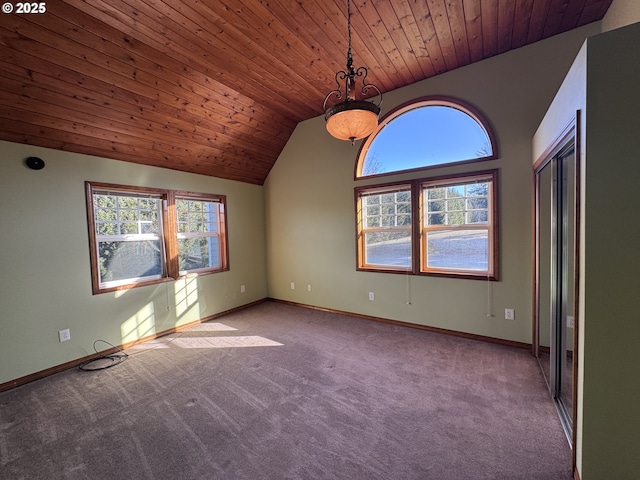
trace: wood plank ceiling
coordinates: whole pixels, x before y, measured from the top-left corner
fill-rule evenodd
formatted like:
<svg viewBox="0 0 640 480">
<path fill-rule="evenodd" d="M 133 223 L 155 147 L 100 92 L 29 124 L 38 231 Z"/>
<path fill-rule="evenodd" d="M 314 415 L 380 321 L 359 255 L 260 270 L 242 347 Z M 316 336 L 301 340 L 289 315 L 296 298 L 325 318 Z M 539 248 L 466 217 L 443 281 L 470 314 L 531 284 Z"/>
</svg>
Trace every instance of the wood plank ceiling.
<svg viewBox="0 0 640 480">
<path fill-rule="evenodd" d="M 322 114 L 323 97 L 335 87 L 334 74 L 345 67 L 347 45 L 346 0 L 58 0 L 45 2 L 45 13 L 5 13 L 0 16 L 0 139 L 259 184 L 263 183 L 297 123 Z M 352 0 L 352 19 L 354 66 L 366 65 L 370 71 L 368 79 L 386 92 L 601 19 L 613 0 Z"/>
</svg>

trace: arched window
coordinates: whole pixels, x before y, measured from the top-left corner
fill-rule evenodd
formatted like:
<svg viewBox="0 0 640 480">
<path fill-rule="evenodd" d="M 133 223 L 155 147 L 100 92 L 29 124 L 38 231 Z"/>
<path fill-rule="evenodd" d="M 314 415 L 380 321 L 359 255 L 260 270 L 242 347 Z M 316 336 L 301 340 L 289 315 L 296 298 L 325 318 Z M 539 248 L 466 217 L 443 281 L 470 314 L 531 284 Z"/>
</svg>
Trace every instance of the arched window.
<svg viewBox="0 0 640 480">
<path fill-rule="evenodd" d="M 368 177 L 438 167 L 446 165 L 497 159 L 497 146 L 494 133 L 485 117 L 473 107 L 453 98 L 440 96 L 422 98 L 401 106 L 386 115 L 376 130 L 365 142 L 359 154 L 356 169 L 356 178 Z"/>
<path fill-rule="evenodd" d="M 498 169 L 491 170 L 462 172 L 418 178 L 421 174 L 412 175 L 407 179 L 355 187 L 357 270 L 439 276 L 487 280 L 499 280 L 498 219 Z M 483 115 L 472 107 L 449 97 L 428 97 L 399 107 L 383 118 L 379 127 L 363 144 L 356 167 L 356 178 L 367 178 L 498 158 L 495 135 Z"/>
</svg>

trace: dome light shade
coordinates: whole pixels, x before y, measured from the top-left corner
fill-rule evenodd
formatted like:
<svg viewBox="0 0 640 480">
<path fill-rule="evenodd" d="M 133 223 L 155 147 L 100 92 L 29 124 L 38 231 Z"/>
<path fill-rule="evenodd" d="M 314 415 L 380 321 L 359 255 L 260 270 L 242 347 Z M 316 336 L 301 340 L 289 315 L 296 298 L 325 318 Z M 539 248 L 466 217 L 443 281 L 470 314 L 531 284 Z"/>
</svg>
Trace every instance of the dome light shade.
<svg viewBox="0 0 640 480">
<path fill-rule="evenodd" d="M 325 113 L 326 127 L 328 132 L 334 137 L 341 140 L 349 140 L 353 144 L 357 140 L 368 136 L 374 131 L 378 124 L 378 116 L 380 112 L 380 107 L 370 102 L 361 100 L 349 100 L 329 107 Z"/>
<path fill-rule="evenodd" d="M 377 128 L 382 95 L 378 87 L 372 84 L 367 83 L 366 79 L 368 72 L 366 67 L 360 67 L 354 70 L 351 48 L 351 19 L 350 0 L 347 1 L 348 44 L 346 70 L 341 70 L 336 73 L 335 78 L 338 88 L 330 91 L 324 99 L 323 108 L 325 112 L 326 128 L 331 135 L 340 140 L 349 140 L 352 145 L 359 139 L 369 136 Z M 374 90 L 379 98 L 376 103 L 356 98 L 356 80 L 359 76 L 363 79 L 360 94 L 363 99 L 370 89 Z M 333 97 L 338 103 L 328 106 L 328 101 Z M 344 81 L 344 90 L 341 88 Z"/>
</svg>

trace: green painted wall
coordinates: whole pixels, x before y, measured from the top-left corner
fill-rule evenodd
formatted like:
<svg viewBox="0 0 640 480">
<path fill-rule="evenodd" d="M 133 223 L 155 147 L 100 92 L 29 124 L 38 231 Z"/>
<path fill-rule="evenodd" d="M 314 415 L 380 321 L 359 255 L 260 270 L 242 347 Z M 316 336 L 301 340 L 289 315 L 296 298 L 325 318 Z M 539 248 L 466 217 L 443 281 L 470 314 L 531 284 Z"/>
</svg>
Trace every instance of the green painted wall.
<svg viewBox="0 0 640 480">
<path fill-rule="evenodd" d="M 580 150 L 578 162 L 582 173 L 580 186 L 581 196 L 580 204 L 583 206 L 585 202 L 585 179 L 586 159 L 585 155 L 587 106 L 586 101 L 586 75 L 587 49 L 585 43 L 580 50 L 555 97 L 547 111 L 533 138 L 532 164 L 545 154 L 547 149 L 556 143 L 559 135 L 576 115 L 576 111 L 580 111 L 580 123 L 579 127 L 580 135 Z M 578 380 L 576 440 L 576 460 L 579 472 L 582 464 L 582 450 L 583 382 L 584 368 L 583 364 L 584 338 L 583 320 L 584 316 L 584 277 L 585 225 L 584 208 L 581 208 L 580 229 L 581 254 L 579 269 L 581 273 L 579 280 L 579 307 L 576 322 L 578 326 Z"/>
<path fill-rule="evenodd" d="M 428 95 L 453 95 L 478 107 L 492 122 L 498 136 L 500 159 L 467 166 L 450 167 L 423 172 L 424 176 L 493 168 L 500 168 L 500 247 L 501 281 L 495 282 L 359 272 L 355 270 L 355 234 L 354 187 L 371 181 L 353 181 L 354 169 L 358 147 L 334 139 L 325 131 L 323 117 L 318 117 L 299 124 L 265 183 L 269 296 L 283 300 L 523 342 L 531 343 L 532 239 L 532 215 L 531 138 L 585 38 L 599 31 L 599 25 L 595 24 L 390 92 L 384 96 L 383 113 L 409 100 Z M 504 308 L 515 308 L 516 321 L 504 320 Z M 369 291 L 375 292 L 375 301 L 368 301 Z M 393 179 L 407 178 L 401 174 Z"/>
<path fill-rule="evenodd" d="M 93 353 L 93 341 L 102 339 L 116 345 L 264 298 L 267 294 L 263 187 L 208 177 L 0 141 L 0 303 L 2 310 L 0 317 L 0 384 Z M 121 294 L 92 295 L 91 288 L 84 184 L 85 180 L 215 193 L 227 195 L 231 271 L 158 285 L 132 289 Z M 22 162 L 27 156 L 39 156 L 47 163 L 41 171 L 29 170 Z M 59 343 L 57 331 L 70 327 L 71 341 Z M 246 293 L 240 294 L 240 284 L 246 285 Z"/>
<path fill-rule="evenodd" d="M 640 309 L 639 284 L 636 273 L 640 268 L 640 255 L 637 251 L 640 228 L 635 220 L 640 202 L 635 194 L 640 173 L 640 121 L 638 115 L 640 103 L 637 86 L 640 82 L 640 22 L 589 38 L 581 50 L 534 137 L 533 161 L 549 146 L 577 109 L 581 110 L 581 148 L 582 186 L 580 303 L 577 441 L 576 445 L 577 467 L 582 480 L 617 479 L 636 479 L 640 470 L 640 457 L 636 454 L 640 443 L 640 385 L 636 373 L 640 367 L 636 353 L 640 330 L 637 313 Z M 614 2 L 613 7 L 623 8 L 623 2 Z"/>
<path fill-rule="evenodd" d="M 587 43 L 587 87 L 585 237 L 584 334 L 582 480 L 610 478 L 636 479 L 640 471 L 640 408 L 640 393 L 638 345 L 640 338 L 640 282 L 637 275 L 640 270 L 640 224 L 637 220 L 640 202 L 637 192 L 640 175 L 640 96 L 638 89 L 640 81 L 640 22 L 589 39 Z"/>
</svg>

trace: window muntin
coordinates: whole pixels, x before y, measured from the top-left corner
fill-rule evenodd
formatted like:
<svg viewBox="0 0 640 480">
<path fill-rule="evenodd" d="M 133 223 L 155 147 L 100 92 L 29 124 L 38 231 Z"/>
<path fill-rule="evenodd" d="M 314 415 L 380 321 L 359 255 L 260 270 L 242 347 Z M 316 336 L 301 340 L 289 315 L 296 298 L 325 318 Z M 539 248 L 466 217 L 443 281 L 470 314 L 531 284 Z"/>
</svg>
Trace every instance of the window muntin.
<svg viewBox="0 0 640 480">
<path fill-rule="evenodd" d="M 194 271 L 200 271 L 210 269 L 219 269 L 223 267 L 224 245 L 221 236 L 224 232 L 224 206 L 219 200 L 208 200 L 176 197 L 177 225 L 178 252 L 179 262 L 179 272 L 183 274 Z"/>
<path fill-rule="evenodd" d="M 397 269 L 407 270 L 412 267 L 412 213 L 411 188 L 409 184 L 398 189 L 398 187 L 370 190 L 365 189 L 360 192 L 358 200 L 358 210 L 360 212 L 359 245 L 360 256 L 359 265 L 364 268 Z"/>
<path fill-rule="evenodd" d="M 420 99 L 402 106 L 386 115 L 376 130 L 364 143 L 358 157 L 356 168 L 356 178 L 393 174 L 401 172 L 438 167 L 455 163 L 475 162 L 497 158 L 497 147 L 494 134 L 488 122 L 481 113 L 471 106 L 452 98 L 444 97 L 430 97 Z"/>
<path fill-rule="evenodd" d="M 89 217 L 90 250 L 93 293 L 100 293 L 164 281 L 190 273 L 209 273 L 228 269 L 228 258 L 226 230 L 225 196 L 202 194 L 87 182 L 87 210 Z"/>
<path fill-rule="evenodd" d="M 93 201 L 97 250 L 97 258 L 99 265 L 99 283 L 106 288 L 113 287 L 137 281 L 146 281 L 161 278 L 165 270 L 163 248 L 161 204 L 162 206 L 162 196 L 157 194 L 139 195 L 131 192 L 113 192 L 97 190 L 93 194 Z"/>
<path fill-rule="evenodd" d="M 495 172 L 453 179 L 433 180 L 420 182 L 422 211 L 421 220 L 421 273 L 453 273 L 480 276 L 484 278 L 494 276 L 495 270 L 494 246 L 496 241 L 494 211 L 495 195 Z"/>
<path fill-rule="evenodd" d="M 419 179 L 400 185 L 387 185 L 367 187 L 356 187 L 357 235 L 357 270 L 411 273 L 497 280 L 497 170 L 454 175 L 445 178 Z"/>
</svg>

